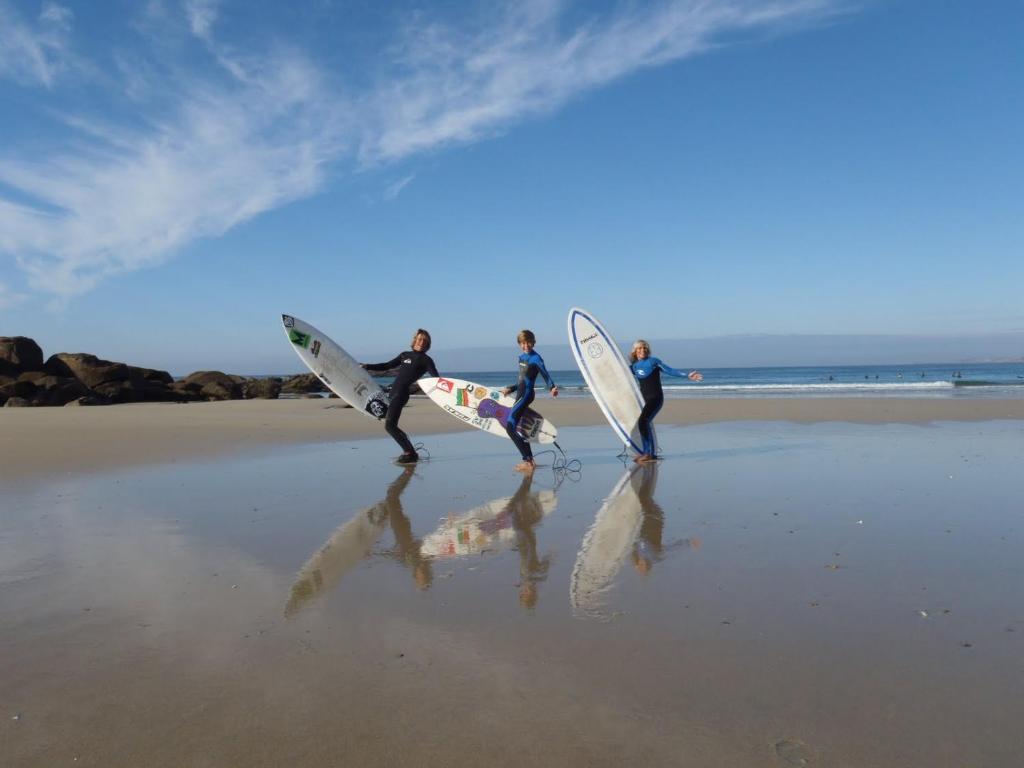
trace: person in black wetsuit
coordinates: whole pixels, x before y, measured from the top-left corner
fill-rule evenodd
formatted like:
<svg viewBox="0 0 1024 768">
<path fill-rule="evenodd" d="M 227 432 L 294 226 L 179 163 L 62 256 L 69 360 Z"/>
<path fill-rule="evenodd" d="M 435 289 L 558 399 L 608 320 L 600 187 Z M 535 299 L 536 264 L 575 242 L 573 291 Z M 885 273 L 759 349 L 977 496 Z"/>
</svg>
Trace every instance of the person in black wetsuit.
<svg viewBox="0 0 1024 768">
<path fill-rule="evenodd" d="M 411 464 L 418 461 L 418 455 L 405 432 L 399 428 L 398 423 L 402 410 L 408 401 L 410 394 L 410 388 L 425 372 L 434 377 L 440 377 L 434 362 L 427 353 L 431 345 L 430 333 L 423 329 L 418 329 L 414 335 L 411 345 L 411 350 L 400 354 L 388 362 L 362 365 L 367 371 L 380 372 L 396 369 L 395 380 L 391 387 L 389 404 L 385 423 L 386 431 L 399 444 L 403 451 L 397 462 L 401 464 Z"/>
<path fill-rule="evenodd" d="M 535 397 L 535 383 L 538 373 L 542 375 L 553 397 L 558 397 L 558 388 L 548 372 L 540 355 L 534 351 L 535 335 L 529 330 L 522 330 L 516 338 L 523 353 L 519 356 L 519 378 L 517 384 L 511 385 L 503 390 L 505 395 L 516 391 L 516 400 L 509 412 L 505 426 L 508 434 L 520 452 L 523 461 L 515 467 L 516 471 L 532 472 L 535 466 L 529 441 L 519 431 L 519 425 L 528 407 Z"/>
<path fill-rule="evenodd" d="M 644 406 L 638 421 L 638 427 L 643 441 L 642 452 L 634 460 L 641 463 L 656 460 L 653 433 L 651 427 L 654 418 L 663 405 L 664 399 L 660 376 L 662 372 L 675 377 L 685 378 L 699 383 L 704 377 L 697 371 L 693 371 L 688 374 L 665 365 L 660 359 L 651 356 L 649 343 L 641 338 L 634 343 L 630 356 L 630 367 L 639 384 L 644 401 Z"/>
</svg>

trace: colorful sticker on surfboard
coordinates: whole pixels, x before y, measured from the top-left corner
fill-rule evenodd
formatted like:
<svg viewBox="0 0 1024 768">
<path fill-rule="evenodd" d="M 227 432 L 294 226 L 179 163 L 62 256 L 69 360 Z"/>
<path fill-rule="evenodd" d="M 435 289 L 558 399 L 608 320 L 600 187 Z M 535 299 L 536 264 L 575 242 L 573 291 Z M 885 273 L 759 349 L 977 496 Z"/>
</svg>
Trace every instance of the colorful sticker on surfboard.
<svg viewBox="0 0 1024 768">
<path fill-rule="evenodd" d="M 308 348 L 311 339 L 311 335 L 294 329 L 289 330 L 289 338 L 292 343 L 305 349 Z"/>
<path fill-rule="evenodd" d="M 378 419 L 382 419 L 386 417 L 388 409 L 388 403 L 386 397 L 381 393 L 373 395 L 367 402 L 365 410 Z"/>
</svg>

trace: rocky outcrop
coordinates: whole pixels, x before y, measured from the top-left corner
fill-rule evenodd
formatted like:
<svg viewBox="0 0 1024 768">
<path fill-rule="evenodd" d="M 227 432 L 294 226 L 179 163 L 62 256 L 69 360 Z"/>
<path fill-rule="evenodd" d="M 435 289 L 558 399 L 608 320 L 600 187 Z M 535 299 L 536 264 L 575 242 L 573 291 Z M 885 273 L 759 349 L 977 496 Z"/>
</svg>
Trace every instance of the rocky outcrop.
<svg viewBox="0 0 1024 768">
<path fill-rule="evenodd" d="M 246 381 L 244 377 L 229 375 L 219 371 L 201 371 L 190 374 L 172 385 L 174 389 L 188 396 L 192 399 L 205 400 L 224 400 L 241 399 L 243 395 L 243 386 Z"/>
<path fill-rule="evenodd" d="M 278 399 L 282 389 L 282 379 L 275 377 L 255 379 L 248 380 L 243 386 L 243 396 L 247 399 Z"/>
<path fill-rule="evenodd" d="M 93 355 L 80 353 L 59 353 L 48 359 L 45 367 L 47 371 L 58 376 L 72 376 L 101 398 L 111 403 L 172 401 L 182 399 L 181 395 L 172 389 L 173 379 L 168 372 L 132 366 L 100 359 Z"/>
<path fill-rule="evenodd" d="M 0 337 L 0 407 L 87 405 L 142 402 L 180 402 L 237 399 L 277 399 L 282 392 L 295 396 L 327 392 L 326 388 L 314 374 L 304 374 L 283 379 L 277 377 L 255 378 L 232 375 L 217 371 L 198 371 L 176 381 L 167 371 L 144 368 L 102 359 L 87 353 L 57 353 L 45 360 L 39 344 L 27 337 Z"/>
<path fill-rule="evenodd" d="M 42 350 L 35 341 L 27 337 L 17 336 L 19 337 L 0 337 L 0 374 L 9 375 L 19 372 L 41 369 L 43 364 Z"/>
<path fill-rule="evenodd" d="M 282 392 L 287 394 L 298 395 L 316 393 L 324 393 L 328 392 L 328 388 L 323 384 L 317 376 L 311 373 L 294 375 L 282 383 Z"/>
</svg>

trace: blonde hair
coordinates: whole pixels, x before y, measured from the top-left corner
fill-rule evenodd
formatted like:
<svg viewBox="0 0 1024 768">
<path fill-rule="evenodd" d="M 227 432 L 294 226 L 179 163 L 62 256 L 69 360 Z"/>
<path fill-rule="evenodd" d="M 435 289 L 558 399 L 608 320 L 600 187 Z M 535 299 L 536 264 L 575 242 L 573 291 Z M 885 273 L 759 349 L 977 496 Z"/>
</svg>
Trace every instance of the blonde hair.
<svg viewBox="0 0 1024 768">
<path fill-rule="evenodd" d="M 416 339 L 419 335 L 423 335 L 426 340 L 424 347 L 423 352 L 429 351 L 431 344 L 431 337 L 429 332 L 426 329 L 418 328 L 414 334 L 410 343 L 410 348 L 414 347 Z"/>
<path fill-rule="evenodd" d="M 522 329 L 517 336 L 517 343 L 530 342 L 528 343 L 535 344 L 536 342 L 536 338 L 532 331 L 526 329 Z"/>
<path fill-rule="evenodd" d="M 638 349 L 642 348 L 647 350 L 649 357 L 650 355 L 650 346 L 649 342 L 643 339 L 638 339 L 633 344 L 630 356 L 630 362 L 636 362 L 638 358 L 636 353 Z"/>
</svg>

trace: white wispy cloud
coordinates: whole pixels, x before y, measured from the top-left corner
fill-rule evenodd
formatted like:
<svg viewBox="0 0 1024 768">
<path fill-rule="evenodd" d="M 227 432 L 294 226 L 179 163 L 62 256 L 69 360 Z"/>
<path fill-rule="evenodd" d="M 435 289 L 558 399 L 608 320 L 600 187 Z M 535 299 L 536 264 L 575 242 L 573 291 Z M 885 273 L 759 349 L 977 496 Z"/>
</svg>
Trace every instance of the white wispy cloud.
<svg viewBox="0 0 1024 768">
<path fill-rule="evenodd" d="M 217 236 L 248 219 L 322 189 L 330 166 L 345 160 L 371 167 L 443 147 L 487 138 L 528 117 L 557 109 L 578 95 L 642 69 L 691 56 L 717 44 L 723 34 L 817 19 L 836 10 L 838 0 L 676 0 L 647 5 L 625 5 L 616 13 L 569 24 L 581 10 L 553 0 L 512 1 L 472 27 L 422 22 L 397 34 L 395 45 L 377 65 L 377 83 L 361 93 L 343 93 L 307 54 L 276 40 L 273 51 L 232 49 L 217 40 L 219 2 L 212 0 L 184 0 L 177 13 L 183 29 L 220 65 L 219 74 L 183 77 L 176 66 L 133 67 L 114 57 L 122 91 L 143 94 L 160 76 L 174 81 L 161 84 L 177 101 L 129 128 L 106 125 L 84 114 L 63 117 L 78 139 L 33 162 L 0 148 L 0 182 L 18 191 L 18 200 L 0 195 L 0 253 L 15 257 L 31 288 L 64 298 L 85 292 L 108 276 L 157 264 L 196 238 Z M 59 46 L 43 44 L 40 29 L 45 25 L 66 35 L 71 16 L 53 3 L 43 8 L 38 27 L 0 25 L 0 72 L 48 85 L 53 82 Z M 10 64 L 14 48 L 36 51 L 35 63 L 15 71 Z M 394 199 L 414 176 L 408 174 L 385 190 L 385 199 Z M 168 5 L 151 3 L 147 13 L 170 19 Z M 13 18 L 0 0 L 0 22 Z"/>
<path fill-rule="evenodd" d="M 384 200 L 395 200 L 404 188 L 414 180 L 416 174 L 410 174 L 386 186 L 383 194 Z"/>
<path fill-rule="evenodd" d="M 5 2 L 0 2 L 0 77 L 8 77 L 21 84 L 51 86 L 60 70 L 67 64 L 68 40 L 74 15 L 69 8 L 50 2 L 41 5 L 39 14 L 34 23 L 27 21 L 13 8 Z"/>
<path fill-rule="evenodd" d="M 447 144 L 473 141 L 490 135 L 527 116 L 557 109 L 570 99 L 632 73 L 700 53 L 715 44 L 722 34 L 822 17 L 838 10 L 836 0 L 719 1 L 678 0 L 628 7 L 606 19 L 597 18 L 567 30 L 563 29 L 566 4 L 555 0 L 530 0 L 508 6 L 489 26 L 471 32 L 432 24 L 409 31 L 400 46 L 399 66 L 408 73 L 382 85 L 369 101 L 366 129 L 359 148 L 363 163 L 387 162 Z"/>
<path fill-rule="evenodd" d="M 314 193 L 321 185 L 326 162 L 334 156 L 335 121 L 324 103 L 315 72 L 301 58 L 270 61 L 269 74 L 246 88 L 195 87 L 181 104 L 172 121 L 136 130 L 79 122 L 76 127 L 90 138 L 89 152 L 58 153 L 41 162 L 0 159 L 0 180 L 30 198 L 46 203 L 38 207 L 0 202 L 0 249 L 16 255 L 32 289 L 66 297 L 87 291 L 104 277 L 156 264 L 193 239 L 217 235 L 258 214 Z"/>
<path fill-rule="evenodd" d="M 185 0 L 184 6 L 191 30 L 196 37 L 206 40 L 211 38 L 212 27 L 217 18 L 220 4 L 218 0 Z"/>
</svg>

